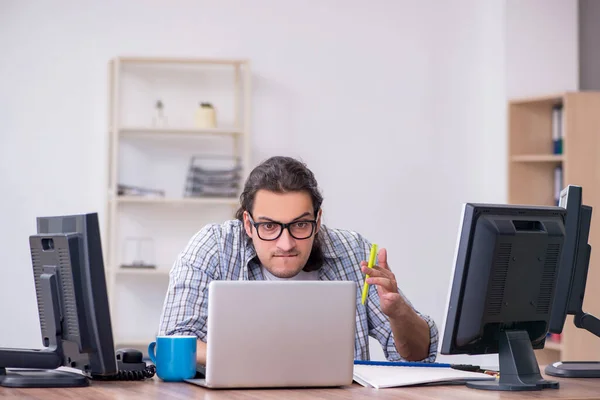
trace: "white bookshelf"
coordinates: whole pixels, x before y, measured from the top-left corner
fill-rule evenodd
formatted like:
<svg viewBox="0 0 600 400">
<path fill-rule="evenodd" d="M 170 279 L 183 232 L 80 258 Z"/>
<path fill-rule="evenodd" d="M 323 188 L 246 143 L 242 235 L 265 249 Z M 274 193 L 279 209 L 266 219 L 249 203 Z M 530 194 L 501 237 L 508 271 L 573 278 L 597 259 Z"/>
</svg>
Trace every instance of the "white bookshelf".
<svg viewBox="0 0 600 400">
<path fill-rule="evenodd" d="M 206 224 L 232 218 L 239 204 L 239 192 L 250 167 L 250 112 L 251 74 L 248 60 L 139 57 L 118 57 L 109 62 L 108 147 L 108 175 L 106 223 L 103 230 L 103 244 L 114 338 L 116 347 L 133 346 L 143 349 L 154 339 L 167 288 L 169 272 L 177 256 L 184 248 L 192 236 Z M 238 191 L 233 197 L 187 197 L 185 191 L 188 170 L 192 156 L 215 156 L 236 157 L 240 161 L 241 169 Z M 215 106 L 217 123 L 215 127 L 198 126 L 194 120 L 194 113 L 201 102 L 209 102 Z M 143 257 L 156 268 L 124 268 L 137 242 L 146 244 Z M 160 191 L 160 195 L 119 195 L 120 184 Z M 156 104 L 160 99 L 166 120 L 156 122 Z"/>
<path fill-rule="evenodd" d="M 154 204 L 177 205 L 222 205 L 237 206 L 240 201 L 236 198 L 221 198 L 217 197 L 211 198 L 185 198 L 149 197 L 123 196 L 116 196 L 111 200 L 119 204 Z"/>
<path fill-rule="evenodd" d="M 206 135 L 213 135 L 218 136 L 222 135 L 233 136 L 239 136 L 244 134 L 244 132 L 231 129 L 221 129 L 217 128 L 211 129 L 181 128 L 174 128 L 138 127 L 127 127 L 119 129 L 120 136 L 137 136 L 170 138 L 173 135 L 178 135 L 195 136 L 199 138 Z"/>
</svg>

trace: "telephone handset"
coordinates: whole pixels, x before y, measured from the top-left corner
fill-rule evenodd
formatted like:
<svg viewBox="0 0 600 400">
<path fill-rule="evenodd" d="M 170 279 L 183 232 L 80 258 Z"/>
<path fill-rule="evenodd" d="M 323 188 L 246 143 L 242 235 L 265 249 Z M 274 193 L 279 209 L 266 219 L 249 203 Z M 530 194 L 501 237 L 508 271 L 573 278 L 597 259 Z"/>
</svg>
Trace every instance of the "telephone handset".
<svg viewBox="0 0 600 400">
<path fill-rule="evenodd" d="M 136 349 L 126 348 L 115 351 L 118 371 L 116 375 L 106 376 L 98 376 L 92 375 L 92 378 L 96 380 L 120 380 L 124 381 L 137 380 L 142 380 L 153 377 L 156 372 L 156 367 L 153 365 L 147 365 L 143 360 L 143 356 L 142 352 Z"/>
</svg>

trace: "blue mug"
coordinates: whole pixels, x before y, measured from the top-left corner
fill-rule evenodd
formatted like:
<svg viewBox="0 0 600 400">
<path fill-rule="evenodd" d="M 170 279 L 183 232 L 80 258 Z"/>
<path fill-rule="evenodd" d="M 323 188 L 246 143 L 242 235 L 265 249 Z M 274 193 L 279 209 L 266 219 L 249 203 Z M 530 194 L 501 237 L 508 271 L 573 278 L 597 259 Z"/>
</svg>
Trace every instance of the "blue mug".
<svg viewBox="0 0 600 400">
<path fill-rule="evenodd" d="M 148 347 L 148 352 L 151 360 L 156 366 L 156 374 L 164 381 L 180 381 L 193 378 L 196 373 L 197 336 L 188 336 L 174 335 L 172 336 L 158 336 L 155 342 L 150 343 Z"/>
</svg>

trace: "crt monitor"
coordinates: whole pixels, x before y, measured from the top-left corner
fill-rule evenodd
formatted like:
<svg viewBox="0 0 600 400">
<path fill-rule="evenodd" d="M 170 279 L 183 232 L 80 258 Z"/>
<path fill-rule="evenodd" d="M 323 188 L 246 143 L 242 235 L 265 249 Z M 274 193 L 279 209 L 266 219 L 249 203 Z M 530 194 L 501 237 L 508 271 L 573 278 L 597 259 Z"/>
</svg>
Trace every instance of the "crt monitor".
<svg viewBox="0 0 600 400">
<path fill-rule="evenodd" d="M 582 310 L 591 251 L 591 247 L 588 243 L 592 213 L 592 207 L 582 204 L 583 191 L 580 186 L 570 185 L 561 191 L 559 206 L 567 209 L 566 230 L 567 236 L 560 266 L 549 331 L 560 335 L 563 329 L 567 315 L 574 315 L 573 323 L 579 328 L 587 330 L 596 336 L 600 336 L 600 320 Z M 546 366 L 545 372 L 549 375 L 564 377 L 600 377 L 600 361 L 562 361 Z"/>
<path fill-rule="evenodd" d="M 30 237 L 30 247 L 40 324 L 44 349 L 0 349 L 0 385 L 11 387 L 42 387 L 85 386 L 89 385 L 88 377 L 108 377 L 117 374 L 117 363 L 114 348 L 101 245 L 98 217 L 96 213 L 78 215 L 37 218 L 37 234 Z M 81 373 L 66 370 L 60 366 L 75 368 Z"/>
<path fill-rule="evenodd" d="M 498 205 L 466 203 L 464 207 L 458 239 L 456 255 L 440 352 L 444 354 L 499 354 L 500 379 L 494 381 L 466 382 L 469 388 L 493 390 L 538 390 L 546 388 L 558 388 L 558 382 L 543 379 L 533 350 L 543 348 L 548 331 L 557 273 L 565 236 L 566 209 L 558 207 Z"/>
</svg>

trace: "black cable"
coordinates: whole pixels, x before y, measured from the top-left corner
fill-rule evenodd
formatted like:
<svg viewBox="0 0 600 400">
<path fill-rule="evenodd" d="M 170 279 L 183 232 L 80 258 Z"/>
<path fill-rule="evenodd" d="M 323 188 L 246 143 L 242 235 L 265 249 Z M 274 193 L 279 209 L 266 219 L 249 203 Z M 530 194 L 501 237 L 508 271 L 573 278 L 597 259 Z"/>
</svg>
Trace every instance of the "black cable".
<svg viewBox="0 0 600 400">
<path fill-rule="evenodd" d="M 92 375 L 92 379 L 102 381 L 131 381 L 142 380 L 151 378 L 155 375 L 156 371 L 156 366 L 151 364 L 140 370 L 120 370 L 114 375 L 105 376 L 99 375 Z"/>
</svg>

